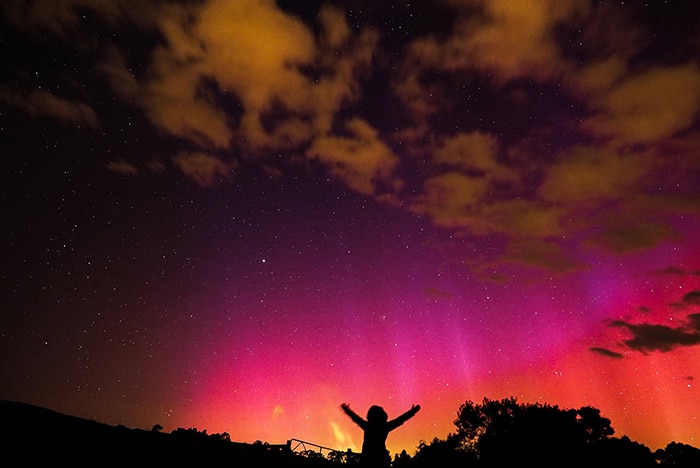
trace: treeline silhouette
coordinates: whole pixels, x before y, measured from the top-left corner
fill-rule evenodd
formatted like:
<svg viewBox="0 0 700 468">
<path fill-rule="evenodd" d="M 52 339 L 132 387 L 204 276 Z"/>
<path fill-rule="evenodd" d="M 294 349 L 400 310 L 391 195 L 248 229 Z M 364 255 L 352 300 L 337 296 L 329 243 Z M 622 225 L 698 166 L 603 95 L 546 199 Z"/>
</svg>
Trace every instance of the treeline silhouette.
<svg viewBox="0 0 700 468">
<path fill-rule="evenodd" d="M 521 404 L 512 398 L 497 400 L 484 399 L 480 404 L 469 401 L 461 405 L 454 423 L 457 430 L 443 439 L 435 438 L 431 443 L 421 442 L 415 455 L 411 457 L 404 453 L 396 457 L 393 464 L 397 468 L 450 467 L 466 466 L 479 467 L 538 466 L 543 467 L 633 467 L 637 468 L 666 466 L 681 467 L 700 467 L 700 449 L 684 444 L 672 442 L 662 449 L 653 452 L 642 444 L 631 440 L 626 436 L 615 438 L 610 419 L 602 417 L 598 409 L 589 406 L 578 409 L 564 409 L 546 404 Z"/>
<path fill-rule="evenodd" d="M 594 408 L 565 409 L 545 404 L 520 404 L 513 398 L 499 400 L 484 399 L 480 404 L 468 401 L 461 405 L 454 422 L 456 430 L 442 439 L 436 437 L 431 442 L 421 441 L 411 454 L 406 450 L 394 457 L 392 464 L 393 468 L 508 467 L 523 466 L 556 467 L 700 467 L 700 449 L 686 444 L 671 442 L 663 449 L 652 451 L 647 447 L 626 437 L 616 438 L 610 421 Z M 273 445 L 259 441 L 250 444 L 231 441 L 228 433 L 208 434 L 206 430 L 178 428 L 168 434 L 158 424 L 150 430 L 132 429 L 121 426 L 112 426 L 67 415 L 23 403 L 0 401 L 0 466 L 57 466 L 240 467 L 361 467 L 359 453 L 349 451 L 331 451 L 323 454 L 312 450 L 292 451 L 290 444 Z"/>
</svg>

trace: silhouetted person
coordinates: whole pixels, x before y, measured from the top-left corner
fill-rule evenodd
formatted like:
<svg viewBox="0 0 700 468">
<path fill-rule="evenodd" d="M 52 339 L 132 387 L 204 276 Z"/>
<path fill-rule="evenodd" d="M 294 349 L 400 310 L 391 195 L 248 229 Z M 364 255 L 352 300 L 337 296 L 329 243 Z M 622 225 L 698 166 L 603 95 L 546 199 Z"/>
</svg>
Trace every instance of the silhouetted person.
<svg viewBox="0 0 700 468">
<path fill-rule="evenodd" d="M 413 405 L 411 409 L 391 421 L 388 421 L 388 415 L 381 406 L 372 406 L 368 411 L 366 420 L 361 417 L 357 414 L 346 404 L 342 404 L 341 407 L 346 414 L 359 426 L 363 429 L 364 435 L 361 458 L 363 466 L 371 468 L 382 468 L 389 467 L 391 463 L 390 455 L 385 445 L 389 432 L 395 429 L 414 416 L 421 408 L 417 405 Z"/>
</svg>

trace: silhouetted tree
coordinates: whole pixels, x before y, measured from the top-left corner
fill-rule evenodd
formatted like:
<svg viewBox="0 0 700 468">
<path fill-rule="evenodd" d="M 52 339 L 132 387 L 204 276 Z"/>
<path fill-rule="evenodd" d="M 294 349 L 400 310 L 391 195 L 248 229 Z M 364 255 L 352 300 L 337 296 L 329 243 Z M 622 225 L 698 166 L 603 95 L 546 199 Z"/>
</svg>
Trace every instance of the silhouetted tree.
<svg viewBox="0 0 700 468">
<path fill-rule="evenodd" d="M 209 439 L 212 440 L 226 442 L 230 442 L 230 435 L 226 432 L 222 432 L 224 433 L 216 433 L 209 435 Z"/>
<path fill-rule="evenodd" d="M 700 467 L 700 449 L 683 443 L 671 442 L 663 449 L 657 450 L 654 455 L 655 459 L 659 461 L 659 466 L 664 467 L 695 468 Z"/>
<path fill-rule="evenodd" d="M 349 465 L 355 465 L 359 464 L 360 460 L 360 453 L 353 452 L 352 450 L 348 449 L 347 451 L 343 451 L 335 450 L 330 452 L 327 457 L 330 461 L 344 464 Z"/>
<path fill-rule="evenodd" d="M 587 406 L 577 410 L 577 418 L 582 428 L 587 433 L 586 442 L 589 443 L 606 439 L 614 435 L 614 430 L 611 426 L 611 421 L 607 418 L 602 417 L 599 409 Z"/>
<path fill-rule="evenodd" d="M 317 451 L 310 449 L 309 449 L 298 452 L 298 455 L 306 458 L 313 459 L 321 459 L 325 458 L 323 454 Z"/>
<path fill-rule="evenodd" d="M 407 453 L 405 449 L 399 454 L 396 454 L 392 463 L 392 468 L 401 468 L 410 466 L 411 456 Z"/>
<path fill-rule="evenodd" d="M 478 458 L 476 452 L 468 449 L 463 446 L 459 438 L 452 433 L 444 440 L 436 438 L 429 444 L 424 441 L 420 442 L 417 453 L 410 460 L 410 468 L 441 468 L 464 467 L 471 467 L 478 466 Z"/>
<path fill-rule="evenodd" d="M 570 409 L 564 410 L 555 406 L 536 404 L 519 404 L 514 397 L 498 401 L 486 399 L 479 405 L 469 401 L 460 406 L 455 424 L 457 428 L 456 438 L 464 449 L 475 453 L 483 466 L 500 466 L 528 461 L 536 465 L 549 464 L 565 464 L 573 460 L 580 460 L 584 458 L 587 447 L 594 442 L 604 440 L 614 433 L 609 420 L 600 416 L 600 412 L 594 408 L 586 407 L 576 410 Z"/>
<path fill-rule="evenodd" d="M 585 460 L 588 462 L 589 466 L 616 466 L 614 467 L 628 466 L 638 468 L 650 468 L 658 466 L 650 449 L 642 444 L 631 440 L 626 435 L 621 438 L 609 438 L 597 441 L 587 448 Z"/>
</svg>

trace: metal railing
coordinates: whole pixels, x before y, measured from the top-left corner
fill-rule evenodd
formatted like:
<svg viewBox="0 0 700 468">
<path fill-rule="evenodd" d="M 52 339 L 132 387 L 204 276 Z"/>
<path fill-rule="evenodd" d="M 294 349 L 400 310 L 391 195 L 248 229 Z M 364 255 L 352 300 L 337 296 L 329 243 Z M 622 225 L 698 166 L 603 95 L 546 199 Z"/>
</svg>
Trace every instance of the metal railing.
<svg viewBox="0 0 700 468">
<path fill-rule="evenodd" d="M 318 451 L 319 454 L 327 456 L 327 453 L 336 452 L 340 452 L 336 449 L 330 448 L 309 442 L 296 439 L 288 439 L 287 444 L 288 448 L 293 452 Z M 328 452 L 324 455 L 324 450 Z"/>
</svg>

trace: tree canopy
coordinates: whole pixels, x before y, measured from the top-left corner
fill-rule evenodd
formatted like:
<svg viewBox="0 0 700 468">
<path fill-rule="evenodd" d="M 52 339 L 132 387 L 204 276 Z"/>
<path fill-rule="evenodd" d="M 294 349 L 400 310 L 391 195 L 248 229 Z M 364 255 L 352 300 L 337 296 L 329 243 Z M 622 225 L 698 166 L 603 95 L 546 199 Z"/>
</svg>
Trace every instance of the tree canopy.
<svg viewBox="0 0 700 468">
<path fill-rule="evenodd" d="M 576 409 L 565 409 L 546 404 L 522 404 L 512 397 L 500 400 L 484 399 L 480 404 L 469 401 L 460 406 L 455 421 L 456 431 L 443 440 L 435 439 L 431 444 L 421 443 L 411 466 L 436 466 L 429 462 L 439 461 L 440 466 L 461 466 L 467 462 L 471 466 L 489 467 L 504 466 L 612 466 L 626 466 L 645 467 L 658 466 L 652 453 L 648 448 L 625 437 L 619 439 L 613 438 L 614 432 L 610 420 L 602 416 L 598 409 L 587 406 Z"/>
</svg>

